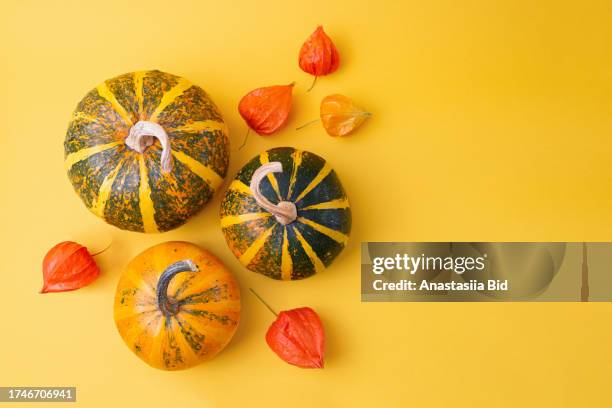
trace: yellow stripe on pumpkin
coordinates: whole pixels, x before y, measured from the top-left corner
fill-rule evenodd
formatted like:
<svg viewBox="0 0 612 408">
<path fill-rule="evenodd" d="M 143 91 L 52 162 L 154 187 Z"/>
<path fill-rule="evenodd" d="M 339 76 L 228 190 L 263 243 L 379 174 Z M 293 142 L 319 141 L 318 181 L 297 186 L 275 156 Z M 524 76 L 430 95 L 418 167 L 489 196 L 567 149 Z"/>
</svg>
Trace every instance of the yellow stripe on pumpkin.
<svg viewBox="0 0 612 408">
<path fill-rule="evenodd" d="M 295 186 L 295 183 L 297 176 L 298 169 L 302 162 L 302 156 L 303 152 L 299 150 L 295 150 L 292 154 L 293 160 L 293 167 L 289 185 L 288 193 L 287 197 L 288 201 L 292 195 L 294 186 Z"/>
<path fill-rule="evenodd" d="M 145 162 L 144 155 L 140 154 L 139 157 L 140 182 L 139 187 L 139 204 L 143 225 L 144 232 L 151 233 L 159 232 L 154 216 L 155 212 L 154 206 L 151 197 L 151 190 L 148 177 L 148 170 Z"/>
<path fill-rule="evenodd" d="M 309 184 L 298 196 L 293 202 L 299 202 L 303 198 L 321 182 L 331 171 L 331 166 L 326 162 L 317 175 Z"/>
<path fill-rule="evenodd" d="M 284 280 L 290 280 L 292 274 L 293 264 L 291 256 L 289 252 L 289 243 L 287 233 L 287 229 L 285 226 L 284 231 L 282 248 L 281 257 L 281 278 Z"/>
<path fill-rule="evenodd" d="M 143 113 L 144 111 L 144 94 L 143 90 L 144 84 L 144 78 L 147 71 L 139 71 L 134 73 L 134 87 L 135 95 L 138 108 L 138 119 L 143 121 L 144 117 Z"/>
<path fill-rule="evenodd" d="M 118 174 L 125 162 L 125 160 L 121 160 L 117 166 L 105 177 L 99 189 L 96 201 L 93 204 L 90 210 L 95 214 L 104 219 L 104 212 L 106 204 L 109 198 L 112 191 L 112 186 Z"/>
<path fill-rule="evenodd" d="M 309 226 L 319 232 L 331 238 L 337 242 L 345 245 L 348 241 L 348 236 L 341 232 L 330 228 L 303 217 L 298 217 L 297 221 Z"/>
<path fill-rule="evenodd" d="M 239 261 L 246 267 L 253 259 L 259 251 L 263 246 L 271 234 L 273 229 L 279 224 L 275 224 L 269 228 L 262 234 L 258 238 L 254 240 L 244 253 L 239 257 Z"/>
<path fill-rule="evenodd" d="M 273 188 L 279 201 L 283 201 L 282 200 L 279 187 L 276 178 L 273 173 L 268 173 L 267 177 Z M 268 152 L 264 152 L 260 154 L 260 162 L 262 165 L 268 163 L 269 163 L 269 159 Z"/>
<path fill-rule="evenodd" d="M 221 131 L 225 133 L 228 133 L 227 125 L 223 121 L 207 120 L 202 121 L 196 121 L 179 126 L 173 127 L 169 127 L 166 129 L 168 132 L 177 131 L 175 132 L 196 133 L 217 131 Z"/>
<path fill-rule="evenodd" d="M 182 77 L 177 84 L 172 88 L 163 94 L 159 104 L 148 120 L 155 122 L 160 114 L 164 111 L 165 108 L 175 101 L 176 98 L 183 94 L 185 91 L 193 86 L 193 84 L 187 80 Z"/>
<path fill-rule="evenodd" d="M 228 227 L 232 225 L 243 223 L 249 221 L 266 218 L 272 215 L 271 213 L 263 212 L 257 213 L 248 213 L 237 215 L 227 215 L 221 218 L 221 227 L 224 228 Z"/>
<path fill-rule="evenodd" d="M 185 153 L 180 151 L 172 150 L 172 156 L 177 160 L 183 164 L 191 171 L 201 178 L 209 184 L 213 191 L 215 191 L 221 186 L 223 182 L 223 178 L 219 175 L 211 168 L 203 164 Z"/>
<path fill-rule="evenodd" d="M 66 170 L 70 170 L 73 165 L 94 155 L 101 152 L 115 147 L 123 143 L 123 141 L 117 141 L 109 143 L 96 145 L 91 147 L 85 148 L 69 154 L 65 157 L 64 164 Z"/>
<path fill-rule="evenodd" d="M 294 230 L 297 239 L 300 243 L 313 264 L 315 269 L 315 272 L 318 273 L 325 269 L 325 265 L 319 258 L 308 242 L 304 238 L 296 227 Z"/>
<path fill-rule="evenodd" d="M 241 181 L 239 180 L 235 180 L 230 184 L 229 189 L 233 191 L 242 193 L 248 195 L 252 195 L 252 192 L 249 186 L 248 186 Z"/>
<path fill-rule="evenodd" d="M 106 85 L 106 83 L 102 83 L 96 88 L 100 96 L 110 103 L 115 112 L 119 114 L 119 115 L 127 126 L 132 126 L 133 123 L 129 115 L 126 110 L 117 100 L 115 96 L 112 92 Z"/>
<path fill-rule="evenodd" d="M 347 197 L 341 198 L 312 205 L 301 208 L 301 210 L 313 210 L 334 209 L 341 209 L 349 207 L 349 203 Z"/>
</svg>

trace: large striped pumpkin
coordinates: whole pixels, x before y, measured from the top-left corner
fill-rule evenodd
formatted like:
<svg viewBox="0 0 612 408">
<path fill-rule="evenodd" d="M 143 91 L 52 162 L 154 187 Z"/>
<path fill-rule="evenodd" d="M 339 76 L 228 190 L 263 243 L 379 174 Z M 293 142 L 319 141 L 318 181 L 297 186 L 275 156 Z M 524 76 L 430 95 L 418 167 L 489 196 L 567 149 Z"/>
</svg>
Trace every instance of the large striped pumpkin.
<svg viewBox="0 0 612 408">
<path fill-rule="evenodd" d="M 229 187 L 221 206 L 220 216 L 222 229 L 230 249 L 243 265 L 249 269 L 275 279 L 299 279 L 311 276 L 327 267 L 345 247 L 351 227 L 351 214 L 348 199 L 338 177 L 325 160 L 312 153 L 285 147 L 269 150 L 254 158 L 241 169 Z"/>
<path fill-rule="evenodd" d="M 166 242 L 150 248 L 136 257 L 128 264 L 119 281 L 114 302 L 114 319 L 119 332 L 128 347 L 140 358 L 153 367 L 168 370 L 177 370 L 187 368 L 212 358 L 227 345 L 236 331 L 240 316 L 240 295 L 238 286 L 231 274 L 216 257 L 195 245 L 185 242 Z"/>
<path fill-rule="evenodd" d="M 219 112 L 204 90 L 180 77 L 158 71 L 145 71 L 125 74 L 103 82 L 87 94 L 78 105 L 70 122 L 65 141 L 65 166 L 74 189 L 91 211 L 111 224 L 123 229 L 144 232 L 157 232 L 166 231 L 181 225 L 208 202 L 225 177 L 229 160 L 229 151 L 227 129 Z"/>
</svg>

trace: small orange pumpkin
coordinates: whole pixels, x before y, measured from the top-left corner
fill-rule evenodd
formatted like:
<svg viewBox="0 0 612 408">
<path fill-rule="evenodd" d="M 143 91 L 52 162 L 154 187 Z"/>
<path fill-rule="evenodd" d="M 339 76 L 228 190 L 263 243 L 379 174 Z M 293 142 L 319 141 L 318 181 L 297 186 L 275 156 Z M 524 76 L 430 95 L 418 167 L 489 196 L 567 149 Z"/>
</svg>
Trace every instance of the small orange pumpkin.
<svg viewBox="0 0 612 408">
<path fill-rule="evenodd" d="M 114 302 L 114 319 L 120 335 L 131 350 L 150 366 L 166 370 L 177 370 L 189 368 L 213 357 L 227 345 L 237 329 L 241 309 L 239 288 L 230 271 L 211 253 L 193 244 L 185 242 L 167 242 L 152 247 L 138 255 L 128 264 L 119 281 Z"/>
</svg>

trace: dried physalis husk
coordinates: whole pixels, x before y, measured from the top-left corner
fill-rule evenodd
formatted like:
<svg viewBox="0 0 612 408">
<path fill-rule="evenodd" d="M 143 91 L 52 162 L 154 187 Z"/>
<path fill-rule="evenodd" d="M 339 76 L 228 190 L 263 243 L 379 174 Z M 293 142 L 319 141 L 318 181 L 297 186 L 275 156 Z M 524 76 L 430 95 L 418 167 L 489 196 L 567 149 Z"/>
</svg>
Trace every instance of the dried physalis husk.
<svg viewBox="0 0 612 408">
<path fill-rule="evenodd" d="M 276 319 L 269 328 L 266 335 L 266 341 L 270 348 L 285 362 L 303 368 L 323 368 L 324 364 L 325 342 L 325 333 L 321 320 L 315 311 L 308 307 L 302 307 L 276 313 L 254 290 L 250 289 L 253 294 L 275 315 Z"/>
<path fill-rule="evenodd" d="M 240 100 L 238 108 L 240 114 L 247 123 L 250 128 L 260 135 L 269 135 L 275 132 L 285 124 L 291 111 L 293 83 L 286 85 L 279 85 L 259 88 L 252 91 L 247 94 Z"/>
<path fill-rule="evenodd" d="M 370 117 L 371 113 L 358 106 L 349 98 L 343 95 L 338 94 L 334 94 L 326 97 L 322 100 L 320 108 L 320 117 L 323 125 L 329 135 L 334 136 L 346 136 L 362 125 L 364 121 Z"/>
<path fill-rule="evenodd" d="M 325 336 L 323 326 L 319 317 L 311 308 L 305 307 L 298 308 L 280 312 L 275 321 L 270 327 L 266 335 L 266 341 L 269 346 L 281 359 L 290 364 L 305 368 L 323 368 L 324 364 Z"/>
<path fill-rule="evenodd" d="M 305 72 L 314 76 L 313 82 L 309 90 L 314 86 L 317 77 L 327 75 L 332 73 L 338 69 L 340 62 L 339 54 L 334 44 L 328 35 L 324 31 L 322 26 L 318 26 L 317 28 L 304 43 L 301 48 L 299 55 L 299 66 Z"/>
<path fill-rule="evenodd" d="M 78 289 L 91 283 L 99 276 L 100 272 L 99 268 L 87 248 L 75 242 L 67 241 L 58 244 L 49 250 L 43 261 L 43 287 L 40 293 L 58 292 L 69 291 Z"/>
</svg>

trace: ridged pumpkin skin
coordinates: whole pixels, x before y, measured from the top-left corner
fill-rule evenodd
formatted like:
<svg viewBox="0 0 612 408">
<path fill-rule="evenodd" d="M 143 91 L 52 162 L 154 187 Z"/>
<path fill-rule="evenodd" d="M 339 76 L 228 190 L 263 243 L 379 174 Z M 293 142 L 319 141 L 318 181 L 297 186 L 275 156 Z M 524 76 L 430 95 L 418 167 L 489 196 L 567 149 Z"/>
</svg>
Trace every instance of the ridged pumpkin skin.
<svg viewBox="0 0 612 408">
<path fill-rule="evenodd" d="M 185 242 L 167 242 L 152 247 L 135 257 L 127 266 L 118 283 L 114 305 L 114 317 L 117 328 L 126 345 L 141 359 L 153 367 L 165 370 L 178 370 L 188 368 L 212 358 L 228 344 L 237 329 L 241 308 L 239 287 L 229 271 L 215 256 L 193 244 Z M 157 293 L 161 275 L 172 263 L 190 259 L 198 267 L 198 272 L 184 271 L 171 278 L 167 288 L 167 299 L 177 309 L 167 314 L 158 302 Z"/>
<path fill-rule="evenodd" d="M 180 77 L 158 71 L 141 71 L 122 75 L 106 81 L 89 92 L 81 101 L 73 114 L 65 139 L 65 166 L 74 189 L 92 212 L 109 223 L 122 229 L 144 232 L 163 232 L 179 226 L 203 207 L 222 183 L 227 171 L 229 159 L 229 145 L 226 126 L 214 103 L 201 88 Z M 141 154 L 124 144 L 131 127 L 139 121 L 149 121 L 159 124 L 167 133 L 170 143 L 173 167 L 171 173 L 163 174 L 160 168 L 161 145 L 158 139 Z"/>
<path fill-rule="evenodd" d="M 338 177 L 324 159 L 312 153 L 288 147 L 271 149 L 254 158 L 243 167 L 232 182 L 222 202 L 220 213 L 222 230 L 228 245 L 240 262 L 250 270 L 275 279 L 292 280 L 306 278 L 328 267 L 346 245 L 351 227 L 351 213 L 348 199 Z M 296 204 L 298 219 L 284 226 L 257 204 L 249 187 L 254 171 L 262 165 L 270 162 L 282 162 L 283 172 L 270 174 L 262 180 L 260 186 L 262 194 L 275 205 L 280 201 L 290 201 Z"/>
</svg>

